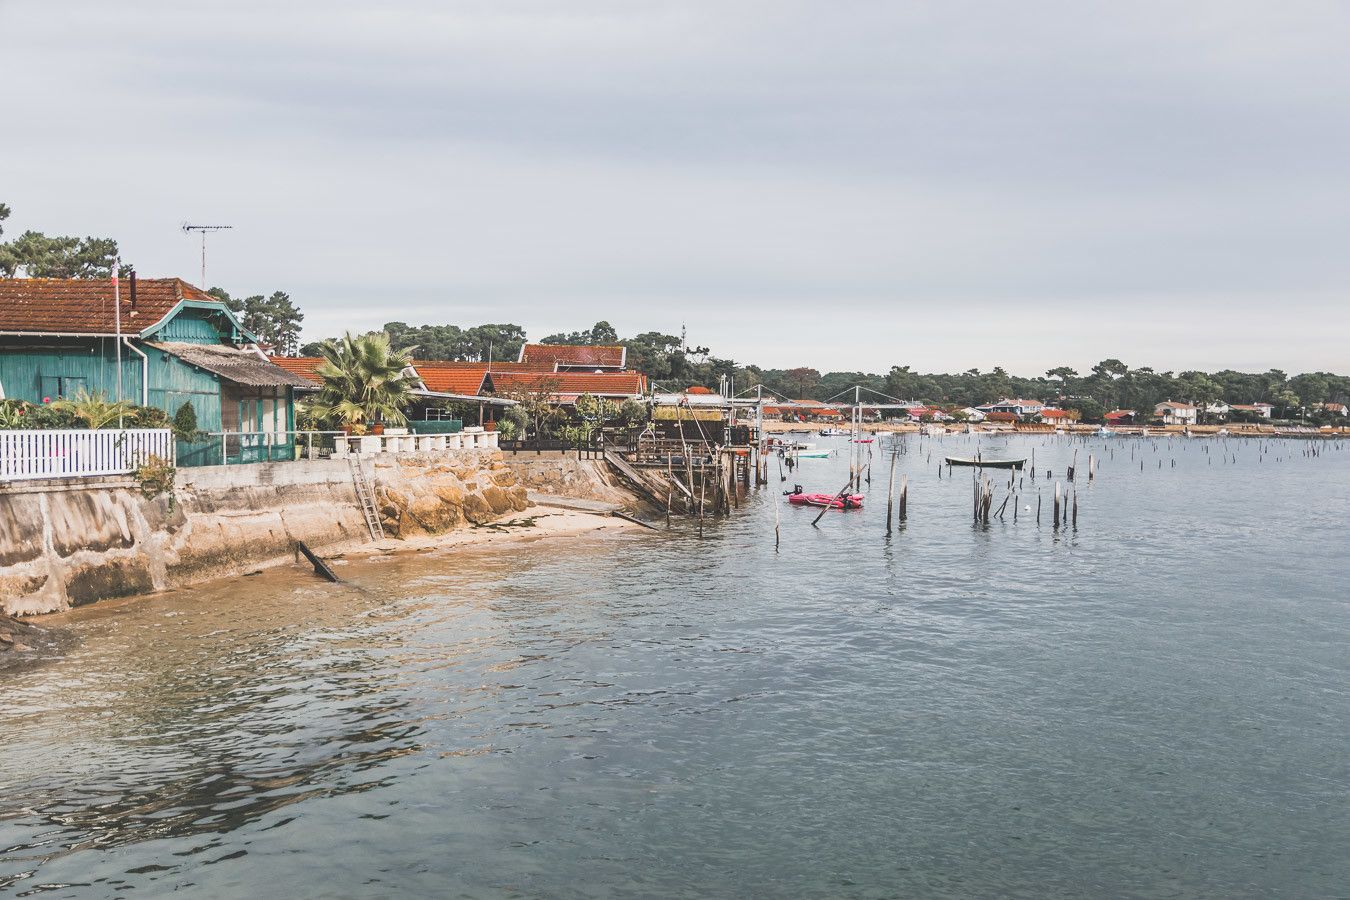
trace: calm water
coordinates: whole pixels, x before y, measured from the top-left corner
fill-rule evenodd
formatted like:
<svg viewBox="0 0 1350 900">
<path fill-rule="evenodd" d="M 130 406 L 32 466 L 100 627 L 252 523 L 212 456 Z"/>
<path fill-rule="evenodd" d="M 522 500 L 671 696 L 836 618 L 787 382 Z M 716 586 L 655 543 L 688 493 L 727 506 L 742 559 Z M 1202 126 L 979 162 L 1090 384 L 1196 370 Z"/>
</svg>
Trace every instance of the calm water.
<svg viewBox="0 0 1350 900">
<path fill-rule="evenodd" d="M 731 521 L 695 531 L 530 543 L 506 552 L 408 556 L 351 564 L 341 571 L 364 590 L 324 586 L 298 572 L 271 574 L 158 598 L 80 610 L 60 618 L 82 641 L 64 657 L 0 680 L 0 892 L 51 896 L 528 897 L 1322 897 L 1350 895 L 1350 607 L 1346 568 L 1350 449 L 1273 442 L 1262 460 L 1255 442 L 1017 439 L 1005 447 L 1061 474 L 1071 448 L 1105 455 L 1096 482 L 1079 481 L 1080 529 L 1056 534 L 1025 511 L 983 530 L 970 525 L 970 472 L 938 481 L 938 457 L 973 452 L 971 438 L 909 439 L 900 470 L 911 475 L 910 522 L 888 540 L 884 533 L 885 463 L 874 461 L 873 509 L 825 516 L 782 506 L 777 480 Z M 831 492 L 844 484 L 845 460 L 805 461 L 794 481 Z M 1023 506 L 1054 487 L 1025 481 Z M 782 550 L 773 550 L 774 509 L 782 513 Z"/>
</svg>

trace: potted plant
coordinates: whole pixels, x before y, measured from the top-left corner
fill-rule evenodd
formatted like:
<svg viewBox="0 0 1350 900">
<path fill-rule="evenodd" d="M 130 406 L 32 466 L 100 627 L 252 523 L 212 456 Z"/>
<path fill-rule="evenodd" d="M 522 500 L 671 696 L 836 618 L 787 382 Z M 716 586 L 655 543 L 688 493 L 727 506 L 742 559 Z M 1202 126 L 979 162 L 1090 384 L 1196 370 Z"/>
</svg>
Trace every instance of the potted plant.
<svg viewBox="0 0 1350 900">
<path fill-rule="evenodd" d="M 370 433 L 373 435 L 384 435 L 385 426 L 383 422 L 375 422 L 370 427 Z"/>
</svg>

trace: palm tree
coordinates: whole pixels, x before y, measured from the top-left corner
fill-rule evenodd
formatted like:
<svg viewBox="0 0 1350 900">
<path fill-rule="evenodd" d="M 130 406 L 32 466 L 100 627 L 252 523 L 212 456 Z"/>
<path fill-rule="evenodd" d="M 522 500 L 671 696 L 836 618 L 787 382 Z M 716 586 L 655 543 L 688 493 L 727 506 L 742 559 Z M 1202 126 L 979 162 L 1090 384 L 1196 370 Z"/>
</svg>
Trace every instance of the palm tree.
<svg viewBox="0 0 1350 900">
<path fill-rule="evenodd" d="M 409 403 L 416 380 L 410 369 L 412 349 L 392 350 L 388 334 L 374 333 L 354 337 L 349 333 L 339 340 L 325 342 L 319 351 L 324 360 L 316 371 L 324 382 L 318 393 L 317 404 L 329 416 L 344 424 L 384 423 L 400 425 L 407 421 L 404 409 Z"/>
<path fill-rule="evenodd" d="M 109 401 L 104 391 L 89 392 L 81 388 L 73 399 L 60 399 L 50 404 L 54 408 L 69 411 L 74 417 L 84 422 L 89 429 L 94 430 L 105 428 L 133 415 L 136 406 L 128 401 Z"/>
</svg>

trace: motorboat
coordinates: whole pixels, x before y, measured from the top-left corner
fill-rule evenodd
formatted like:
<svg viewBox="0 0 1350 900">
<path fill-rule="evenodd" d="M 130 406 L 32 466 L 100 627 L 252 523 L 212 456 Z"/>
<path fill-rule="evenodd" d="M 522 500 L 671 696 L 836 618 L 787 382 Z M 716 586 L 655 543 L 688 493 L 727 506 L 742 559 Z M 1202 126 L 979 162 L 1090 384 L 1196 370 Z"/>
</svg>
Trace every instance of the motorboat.
<svg viewBox="0 0 1350 900">
<path fill-rule="evenodd" d="M 820 436 L 829 437 L 849 436 L 852 432 L 842 429 L 829 427 L 820 430 L 818 433 Z"/>
</svg>

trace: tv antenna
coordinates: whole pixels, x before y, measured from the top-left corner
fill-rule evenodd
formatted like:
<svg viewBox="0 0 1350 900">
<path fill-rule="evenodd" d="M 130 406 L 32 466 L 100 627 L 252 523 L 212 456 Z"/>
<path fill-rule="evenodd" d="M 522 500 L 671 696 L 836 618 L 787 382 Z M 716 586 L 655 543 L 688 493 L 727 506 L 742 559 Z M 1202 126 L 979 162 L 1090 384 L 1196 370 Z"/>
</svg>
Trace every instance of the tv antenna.
<svg viewBox="0 0 1350 900">
<path fill-rule="evenodd" d="M 207 291 L 206 274 L 206 240 L 208 232 L 220 231 L 233 229 L 228 225 L 195 225 L 183 223 L 181 227 L 184 233 L 201 232 L 201 273 L 200 290 Z"/>
</svg>

